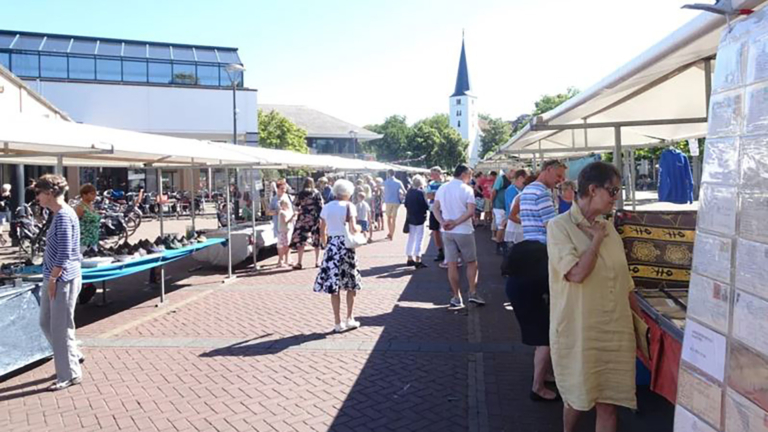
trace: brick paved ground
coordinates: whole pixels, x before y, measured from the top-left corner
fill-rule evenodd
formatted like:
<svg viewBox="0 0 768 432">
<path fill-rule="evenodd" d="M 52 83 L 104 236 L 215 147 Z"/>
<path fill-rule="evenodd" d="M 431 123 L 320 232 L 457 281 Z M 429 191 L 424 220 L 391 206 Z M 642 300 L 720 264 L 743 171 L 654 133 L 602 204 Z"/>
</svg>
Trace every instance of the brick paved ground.
<svg viewBox="0 0 768 432">
<path fill-rule="evenodd" d="M 493 255 L 487 230 L 478 232 L 481 261 L 481 287 L 489 305 L 457 312 L 447 312 L 448 289 L 445 273 L 429 260 L 430 268 L 416 272 L 402 267 L 405 238 L 400 234 L 393 242 L 377 242 L 359 250 L 365 287 L 358 297 L 357 317 L 364 327 L 341 335 L 328 333 L 333 324 L 328 296 L 310 292 L 316 270 L 278 271 L 268 264 L 260 275 L 252 275 L 248 269 L 239 269 L 236 281 L 221 285 L 221 272 L 211 269 L 189 272 L 194 261 L 179 261 L 168 267 L 167 305 L 156 308 L 158 291 L 145 284 L 146 274 L 110 283 L 108 306 L 98 307 L 99 296 L 77 311 L 78 330 L 87 356 L 83 384 L 55 394 L 43 391 L 54 376 L 51 361 L 0 383 L 0 431 L 122 430 L 397 431 L 559 431 L 561 404 L 536 404 L 527 399 L 530 384 L 532 351 L 521 344 L 513 313 L 504 309 L 503 279 L 498 275 L 499 258 Z M 641 414 L 622 412 L 620 431 L 671 431 L 671 406 L 641 390 Z M 581 429 L 590 430 L 587 419 Z"/>
</svg>

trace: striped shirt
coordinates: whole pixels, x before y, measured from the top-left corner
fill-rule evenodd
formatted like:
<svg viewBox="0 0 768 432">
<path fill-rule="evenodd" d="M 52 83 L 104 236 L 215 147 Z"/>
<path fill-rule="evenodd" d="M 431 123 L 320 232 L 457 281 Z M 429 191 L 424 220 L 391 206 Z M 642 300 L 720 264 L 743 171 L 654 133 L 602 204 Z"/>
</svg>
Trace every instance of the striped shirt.
<svg viewBox="0 0 768 432">
<path fill-rule="evenodd" d="M 62 267 L 62 272 L 58 280 L 70 281 L 81 276 L 80 231 L 79 220 L 74 210 L 70 207 L 65 205 L 56 213 L 47 233 L 43 267 L 44 278 L 49 279 L 53 267 Z"/>
<path fill-rule="evenodd" d="M 523 227 L 524 239 L 538 241 L 542 243 L 546 243 L 546 230 L 545 223 L 557 216 L 554 206 L 550 190 L 541 182 L 536 181 L 527 186 L 521 193 L 520 204 L 520 217 Z"/>
</svg>

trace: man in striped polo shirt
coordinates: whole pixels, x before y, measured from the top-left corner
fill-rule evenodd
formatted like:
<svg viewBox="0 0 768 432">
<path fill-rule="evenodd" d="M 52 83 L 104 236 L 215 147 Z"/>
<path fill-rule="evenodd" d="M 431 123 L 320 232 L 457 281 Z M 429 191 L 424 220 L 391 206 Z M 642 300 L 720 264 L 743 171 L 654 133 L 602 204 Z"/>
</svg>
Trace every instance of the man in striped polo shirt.
<svg viewBox="0 0 768 432">
<path fill-rule="evenodd" d="M 524 239 L 546 243 L 546 224 L 557 215 L 555 208 L 551 190 L 565 180 L 566 165 L 557 160 L 549 160 L 544 163 L 536 181 L 527 186 L 521 193 L 520 204 L 520 217 L 523 228 Z"/>
</svg>

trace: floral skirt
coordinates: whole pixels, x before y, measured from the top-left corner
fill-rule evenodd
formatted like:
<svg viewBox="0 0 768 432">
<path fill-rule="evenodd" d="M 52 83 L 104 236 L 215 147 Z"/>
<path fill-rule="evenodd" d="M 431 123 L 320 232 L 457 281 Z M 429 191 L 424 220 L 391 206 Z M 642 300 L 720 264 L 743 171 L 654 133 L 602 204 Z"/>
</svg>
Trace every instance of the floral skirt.
<svg viewBox="0 0 768 432">
<path fill-rule="evenodd" d="M 328 243 L 324 255 L 322 265 L 316 278 L 314 286 L 314 291 L 335 294 L 342 290 L 360 290 L 362 279 L 357 267 L 356 250 L 346 248 L 344 236 L 333 236 L 328 238 Z"/>
</svg>

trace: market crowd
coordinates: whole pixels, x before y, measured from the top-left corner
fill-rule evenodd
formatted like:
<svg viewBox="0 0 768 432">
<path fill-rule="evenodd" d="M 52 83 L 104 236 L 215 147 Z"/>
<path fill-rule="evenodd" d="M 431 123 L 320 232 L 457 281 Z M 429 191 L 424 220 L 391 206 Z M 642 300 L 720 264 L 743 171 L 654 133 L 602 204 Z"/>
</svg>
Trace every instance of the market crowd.
<svg viewBox="0 0 768 432">
<path fill-rule="evenodd" d="M 330 295 L 335 333 L 361 327 L 354 315 L 354 303 L 363 285 L 355 249 L 368 245 L 380 232 L 378 241 L 392 241 L 399 231 L 407 236 L 404 264 L 416 270 L 426 268 L 423 253 L 425 235 L 436 245 L 435 263 L 446 269 L 449 288 L 448 309 L 465 308 L 459 270 L 463 266 L 468 280 L 467 302 L 482 307 L 486 302 L 478 291 L 478 258 L 476 236 L 488 231 L 502 260 L 501 270 L 506 279 L 506 293 L 521 330 L 523 343 L 535 347 L 530 398 L 538 402 L 564 401 L 564 431 L 572 431 L 581 413 L 596 408 L 598 431 L 616 431 L 617 406 L 635 409 L 635 339 L 629 301 L 632 282 L 619 235 L 609 220 L 622 186 L 619 173 L 612 165 L 595 161 L 580 170 L 577 182 L 565 180 L 567 166 L 558 160 L 545 161 L 535 174 L 523 168 L 491 173 L 475 172 L 463 164 L 446 173 L 439 167 L 430 168 L 429 177 L 397 175 L 392 169 L 383 178 L 364 175 L 354 179 L 306 178 L 292 199 L 285 179 L 275 181 L 266 214 L 272 217 L 278 252 L 278 267 L 291 271 L 304 270 L 305 248 L 311 248 L 317 273 L 313 291 Z M 81 288 L 80 254 L 98 240 L 92 202 L 97 190 L 88 184 L 80 190 L 81 200 L 73 209 L 64 199 L 68 186 L 65 178 L 49 173 L 30 185 L 38 203 L 53 214 L 43 261 L 44 278 L 40 324 L 53 348 L 57 380 L 49 389 L 60 390 L 81 382 L 83 357 L 75 340 L 74 307 Z M 341 314 L 342 292 L 345 298 L 346 313 Z M 397 221 L 403 206 L 406 220 Z M 296 263 L 292 258 L 291 249 L 296 249 Z"/>
</svg>

